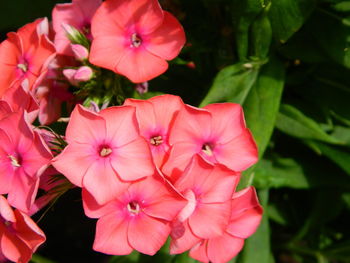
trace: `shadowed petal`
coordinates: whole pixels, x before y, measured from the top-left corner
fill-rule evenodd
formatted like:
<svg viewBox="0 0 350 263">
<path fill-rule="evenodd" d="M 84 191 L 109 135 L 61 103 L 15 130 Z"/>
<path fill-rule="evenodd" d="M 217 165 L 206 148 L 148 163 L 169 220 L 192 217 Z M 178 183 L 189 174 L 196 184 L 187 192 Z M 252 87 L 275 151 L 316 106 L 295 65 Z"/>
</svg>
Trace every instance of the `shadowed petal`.
<svg viewBox="0 0 350 263">
<path fill-rule="evenodd" d="M 168 222 L 162 220 L 156 219 L 145 214 L 141 214 L 129 222 L 128 233 L 128 240 L 131 246 L 138 251 L 145 254 L 150 255 L 154 255 L 165 243 L 167 238 L 170 233 L 171 229 Z"/>
</svg>

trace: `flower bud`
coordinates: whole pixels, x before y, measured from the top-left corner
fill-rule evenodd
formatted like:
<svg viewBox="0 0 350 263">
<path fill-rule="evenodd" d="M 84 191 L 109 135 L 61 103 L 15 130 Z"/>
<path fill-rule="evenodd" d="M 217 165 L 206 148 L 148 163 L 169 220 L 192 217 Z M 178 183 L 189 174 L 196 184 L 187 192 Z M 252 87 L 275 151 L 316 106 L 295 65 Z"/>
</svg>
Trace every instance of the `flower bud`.
<svg viewBox="0 0 350 263">
<path fill-rule="evenodd" d="M 144 83 L 140 83 L 136 84 L 135 88 L 136 90 L 139 94 L 143 94 L 148 92 L 148 82 L 142 82 Z"/>
<path fill-rule="evenodd" d="M 81 45 L 77 44 L 71 44 L 71 48 L 74 54 L 76 59 L 80 61 L 84 61 L 84 60 L 88 59 L 89 52 L 87 48 Z"/>
<path fill-rule="evenodd" d="M 73 69 L 64 69 L 63 71 L 63 75 L 66 77 L 70 84 L 74 86 L 78 86 L 78 82 L 74 79 L 75 73 L 76 75 L 77 70 Z"/>
<path fill-rule="evenodd" d="M 88 46 L 89 45 L 89 41 L 84 34 L 79 31 L 78 29 L 73 26 L 63 23 L 62 26 L 65 31 L 68 38 L 73 44 L 79 44 L 84 46 Z"/>
<path fill-rule="evenodd" d="M 90 67 L 86 66 L 81 66 L 76 72 L 74 76 L 74 80 L 78 81 L 79 82 L 85 82 L 90 80 L 93 76 L 93 71 Z"/>
</svg>

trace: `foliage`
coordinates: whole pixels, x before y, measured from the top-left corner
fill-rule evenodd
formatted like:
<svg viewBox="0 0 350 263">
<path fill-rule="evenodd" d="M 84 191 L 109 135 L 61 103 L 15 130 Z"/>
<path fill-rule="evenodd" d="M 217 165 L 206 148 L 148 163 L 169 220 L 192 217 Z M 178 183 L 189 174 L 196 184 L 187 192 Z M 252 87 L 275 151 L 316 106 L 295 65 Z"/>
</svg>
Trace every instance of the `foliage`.
<svg viewBox="0 0 350 263">
<path fill-rule="evenodd" d="M 244 105 L 246 120 L 258 144 L 260 161 L 243 175 L 244 186 L 252 184 L 257 188 L 265 211 L 263 221 L 256 234 L 246 241 L 244 250 L 231 262 L 242 263 L 302 262 L 309 263 L 350 263 L 350 78 L 350 1 L 339 0 L 162 0 L 162 6 L 177 16 L 185 28 L 188 44 L 177 59 L 173 61 L 165 75 L 149 82 L 150 94 L 168 93 L 180 95 L 187 103 L 204 106 L 209 103 L 228 101 Z M 128 262 L 193 262 L 188 257 L 167 255 L 161 251 L 153 258 L 143 255 L 133 254 L 128 257 L 108 257 L 91 251 L 93 226 L 83 217 L 79 202 L 64 206 L 60 199 L 52 214 L 58 212 L 65 213 L 63 220 L 47 215 L 41 223 L 50 241 L 38 253 L 58 262 L 102 261 L 108 259 L 110 263 Z M 53 7 L 55 1 L 35 1 L 29 6 L 26 0 L 1 2 L 0 30 L 4 33 L 28 22 L 40 12 L 41 16 L 49 15 L 49 8 Z M 80 227 L 62 230 L 63 221 Z M 34 256 L 33 262 L 52 262 L 40 256 Z M 62 240 L 70 240 L 67 248 L 62 248 Z M 188 62 L 194 62 L 195 69 L 186 66 Z M 73 191 L 72 195 L 79 200 L 79 194 Z"/>
</svg>

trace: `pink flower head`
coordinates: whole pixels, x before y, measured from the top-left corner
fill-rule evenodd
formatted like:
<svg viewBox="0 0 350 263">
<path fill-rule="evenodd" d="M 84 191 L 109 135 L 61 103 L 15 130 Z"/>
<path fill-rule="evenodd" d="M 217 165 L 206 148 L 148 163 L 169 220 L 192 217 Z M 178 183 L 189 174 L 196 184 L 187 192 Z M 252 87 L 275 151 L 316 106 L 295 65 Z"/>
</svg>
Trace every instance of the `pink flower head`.
<svg viewBox="0 0 350 263">
<path fill-rule="evenodd" d="M 55 56 L 55 49 L 45 33 L 47 33 L 43 24 L 48 24 L 47 19 L 38 19 L 34 22 L 26 25 L 18 30 L 17 33 L 12 32 L 8 34 L 8 38 L 0 44 L 0 97 L 11 85 L 20 85 L 26 78 L 28 81 L 28 89 L 31 90 L 34 82 L 44 74 L 46 70 L 48 62 Z"/>
<path fill-rule="evenodd" d="M 125 181 L 134 181 L 152 175 L 155 169 L 147 142 L 140 136 L 134 107 L 128 106 L 111 107 L 103 110 L 98 113 L 93 112 L 86 109 L 80 105 L 77 105 L 71 115 L 70 121 L 66 130 L 66 138 L 68 145 L 60 155 L 56 156 L 53 162 L 54 167 L 71 181 L 75 185 L 86 188 L 100 204 L 107 202 L 125 189 L 128 185 Z"/>
<path fill-rule="evenodd" d="M 93 246 L 94 250 L 108 254 L 119 255 L 125 255 L 131 253 L 134 249 L 144 254 L 153 255 L 158 251 L 165 242 L 171 230 L 170 223 L 184 206 L 186 201 L 176 192 L 163 177 L 156 173 L 155 175 L 133 183 L 122 193 L 116 198 L 103 206 L 98 205 L 88 193 L 83 191 L 83 197 L 85 213 L 90 217 L 99 218 L 97 223 L 95 240 Z"/>
<path fill-rule="evenodd" d="M 53 157 L 37 131 L 32 131 L 30 124 L 25 119 L 23 112 L 15 112 L 8 115 L 8 116 L 0 120 L 0 139 L 1 143 L 0 148 L 0 194 L 8 194 L 8 200 L 11 205 L 23 211 L 28 211 L 33 203 L 38 189 L 39 180 L 41 172 L 45 169 Z"/>
<path fill-rule="evenodd" d="M 63 26 L 64 24 L 72 26 L 78 30 L 85 35 L 88 39 L 92 39 L 90 30 L 91 24 L 91 20 L 95 12 L 100 5 L 103 0 L 73 0 L 72 3 L 57 4 L 53 10 L 52 14 L 53 26 L 54 30 L 56 33 L 54 42 L 56 49 L 59 54 L 69 55 L 73 56 L 73 52 L 70 45 L 71 43 L 67 36 L 67 33 Z"/>
<path fill-rule="evenodd" d="M 224 234 L 221 236 L 201 241 L 191 249 L 189 255 L 193 258 L 202 262 L 224 263 L 227 262 L 237 255 L 242 249 L 245 239 L 252 235 L 256 230 L 260 223 L 263 211 L 258 201 L 254 187 L 250 187 L 234 194 L 232 198 L 232 209 L 230 222 Z"/>
<path fill-rule="evenodd" d="M 182 27 L 174 16 L 167 12 L 162 10 L 157 0 L 107 0 L 100 6 L 92 20 L 92 30 L 93 38 L 90 56 L 90 62 L 98 66 L 109 69 L 117 73 L 125 76 L 135 83 L 140 83 L 145 82 L 165 72 L 169 66 L 166 60 L 170 60 L 176 57 L 179 53 L 185 42 L 185 35 Z"/>
<path fill-rule="evenodd" d="M 139 124 L 141 134 L 149 143 L 155 164 L 159 168 L 161 167 L 168 151 L 170 147 L 168 139 L 169 135 L 170 125 L 174 118 L 176 112 L 180 110 L 183 105 L 183 103 L 180 97 L 171 95 L 160 95 L 152 98 L 146 101 L 133 99 L 127 99 L 124 104 L 127 105 L 131 105 L 136 107 L 136 113 Z"/>
<path fill-rule="evenodd" d="M 186 105 L 182 109 L 177 116 L 170 132 L 169 142 L 172 147 L 170 151 L 169 158 L 162 168 L 163 173 L 167 175 L 174 181 L 180 176 L 182 172 L 190 161 L 193 155 L 198 153 L 207 161 L 213 163 L 220 163 L 235 171 L 243 171 L 255 163 L 258 159 L 257 147 L 249 130 L 246 128 L 242 109 L 239 104 L 229 103 L 210 104 L 202 109 Z"/>
<path fill-rule="evenodd" d="M 41 244 L 45 242 L 46 238 L 43 232 L 30 217 L 18 210 L 12 210 L 7 201 L 4 197 L 0 195 L 0 235 L 1 239 L 0 252 L 0 260 L 3 258 L 15 262 L 20 262 L 27 263 L 31 259 L 32 255 Z"/>
<path fill-rule="evenodd" d="M 230 218 L 231 208 L 230 200 L 240 178 L 239 174 L 221 165 L 212 165 L 203 160 L 199 155 L 195 155 L 183 174 L 174 185 L 177 190 L 183 194 L 188 201 L 187 205 L 180 213 L 177 220 L 187 226 L 196 238 L 189 240 L 186 232 L 183 236 L 180 230 L 182 225 L 176 225 L 172 235 L 174 240 L 171 245 L 176 248 L 177 253 L 181 253 L 191 248 L 198 240 L 198 238 L 207 239 L 223 234 L 226 228 Z"/>
</svg>

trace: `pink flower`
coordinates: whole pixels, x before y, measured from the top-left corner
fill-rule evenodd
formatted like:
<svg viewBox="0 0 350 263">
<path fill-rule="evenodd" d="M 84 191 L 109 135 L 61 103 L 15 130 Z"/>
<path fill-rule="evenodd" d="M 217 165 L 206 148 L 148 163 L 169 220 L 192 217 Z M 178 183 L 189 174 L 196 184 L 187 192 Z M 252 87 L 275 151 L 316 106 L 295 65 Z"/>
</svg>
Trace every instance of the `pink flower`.
<svg viewBox="0 0 350 263">
<path fill-rule="evenodd" d="M 109 69 L 117 73 L 125 76 L 135 83 L 145 82 L 165 72 L 169 66 L 166 60 L 170 60 L 176 57 L 179 53 L 185 42 L 185 35 L 182 27 L 174 16 L 167 12 L 162 10 L 157 0 L 106 0 L 98 9 L 92 21 L 92 30 L 93 38 L 90 56 L 90 62 L 98 66 Z"/>
<path fill-rule="evenodd" d="M 152 98 L 146 101 L 133 99 L 127 99 L 123 105 L 131 105 L 136 107 L 136 114 L 138 121 L 141 135 L 149 142 L 155 164 L 159 168 L 161 167 L 168 151 L 170 147 L 168 139 L 169 135 L 170 125 L 175 115 L 182 107 L 183 103 L 180 97 L 171 95 L 160 95 Z"/>
<path fill-rule="evenodd" d="M 54 42 L 56 49 L 59 54 L 69 55 L 73 56 L 73 52 L 70 45 L 71 43 L 67 36 L 67 32 L 63 27 L 64 24 L 72 26 L 80 31 L 89 39 L 91 40 L 91 34 L 90 30 L 91 20 L 95 12 L 100 5 L 102 1 L 100 0 L 73 0 L 72 3 L 58 4 L 54 8 L 52 13 L 53 27 L 56 33 Z"/>
<path fill-rule="evenodd" d="M 78 86 L 80 82 L 84 82 L 88 81 L 92 78 L 94 74 L 92 69 L 88 66 L 83 66 L 76 69 L 64 69 L 63 72 L 64 75 L 70 83 L 70 84 L 74 86 Z"/>
<path fill-rule="evenodd" d="M 42 25 L 47 23 L 47 19 L 38 19 L 34 22 L 26 25 L 18 30 L 17 33 L 12 32 L 8 34 L 8 38 L 0 44 L 0 97 L 11 85 L 20 85 L 26 78 L 28 81 L 28 89 L 31 90 L 35 81 L 40 78 L 43 73 L 44 75 L 49 61 L 55 56 L 55 49 L 45 33 L 47 33 L 45 28 L 49 26 Z"/>
<path fill-rule="evenodd" d="M 183 252 L 191 248 L 198 240 L 198 238 L 207 239 L 223 234 L 226 228 L 230 218 L 231 208 L 230 200 L 240 178 L 240 175 L 222 165 L 212 165 L 203 160 L 199 155 L 195 155 L 183 174 L 177 181 L 174 186 L 177 190 L 183 194 L 188 201 L 187 205 L 181 212 L 178 217 L 178 221 L 184 224 L 189 228 L 196 238 L 189 240 L 186 235 L 182 236 L 175 233 L 181 230 L 181 225 L 175 225 L 175 231 L 172 235 L 174 239 L 173 246 L 177 247 L 177 251 Z"/>
<path fill-rule="evenodd" d="M 126 181 L 134 181 L 152 175 L 155 169 L 147 142 L 139 134 L 138 126 L 134 107 L 128 106 L 113 107 L 100 111 L 98 114 L 88 110 L 78 104 L 71 115 L 70 121 L 66 130 L 66 138 L 68 145 L 60 155 L 56 156 L 53 162 L 54 167 L 71 181 L 75 185 L 86 188 L 97 200 L 101 204 L 107 202 L 125 189 L 128 185 Z"/>
<path fill-rule="evenodd" d="M 11 112 L 14 112 L 24 110 L 28 113 L 28 118 L 30 123 L 34 122 L 34 121 L 38 115 L 39 110 L 39 106 L 37 102 L 29 91 L 25 89 L 22 85 L 15 85 L 6 90 L 2 97 L 2 99 L 6 101 L 9 105 L 11 109 Z"/>
<path fill-rule="evenodd" d="M 222 263 L 227 262 L 237 255 L 242 249 L 245 239 L 252 235 L 256 230 L 260 223 L 263 211 L 258 201 L 254 187 L 250 187 L 234 194 L 232 198 L 232 209 L 230 222 L 224 234 L 221 236 L 206 240 L 202 240 L 192 248 L 189 254 L 191 257 L 202 262 Z"/>
<path fill-rule="evenodd" d="M 170 223 L 184 206 L 185 201 L 167 182 L 163 177 L 156 173 L 155 175 L 133 183 L 126 189 L 126 191 L 102 207 L 96 203 L 89 194 L 83 191 L 84 208 L 87 216 L 100 219 L 97 221 L 96 234 L 93 249 L 107 254 L 120 255 L 125 255 L 131 253 L 133 249 L 145 254 L 154 255 L 161 247 L 165 242 L 171 230 Z"/>
<path fill-rule="evenodd" d="M 235 171 L 243 171 L 255 163 L 258 159 L 257 147 L 249 130 L 246 128 L 242 109 L 240 105 L 232 103 L 222 103 L 220 104 L 212 104 L 201 109 L 186 105 L 178 114 L 170 132 L 169 142 L 172 147 L 170 151 L 169 158 L 162 168 L 162 172 L 171 178 L 173 182 L 177 179 L 190 161 L 193 155 L 198 153 L 207 161 L 213 163 L 220 163 Z"/>
<path fill-rule="evenodd" d="M 0 254 L 0 261 L 2 257 L 10 261 L 27 263 L 31 259 L 32 255 L 41 244 L 45 242 L 46 238 L 44 233 L 38 227 L 30 217 L 18 210 L 13 211 L 4 197 L 0 195 L 0 235 L 1 239 Z"/>
<path fill-rule="evenodd" d="M 52 156 L 50 152 L 37 131 L 32 131 L 30 124 L 25 119 L 23 112 L 15 112 L 10 114 L 6 117 L 0 120 L 0 139 L 1 143 L 0 148 L 0 194 L 8 194 L 8 200 L 11 205 L 23 211 L 28 211 L 33 203 L 37 192 L 40 176 L 51 160 Z"/>
</svg>

